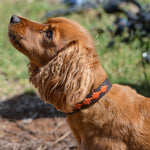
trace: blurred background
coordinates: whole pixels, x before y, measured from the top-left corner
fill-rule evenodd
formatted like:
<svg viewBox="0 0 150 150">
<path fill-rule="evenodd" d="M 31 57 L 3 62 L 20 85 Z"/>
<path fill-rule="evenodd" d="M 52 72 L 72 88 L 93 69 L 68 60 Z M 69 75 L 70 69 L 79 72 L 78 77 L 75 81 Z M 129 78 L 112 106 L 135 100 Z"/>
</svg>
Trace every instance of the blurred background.
<svg viewBox="0 0 150 150">
<path fill-rule="evenodd" d="M 37 92 L 29 82 L 28 79 L 27 65 L 29 61 L 25 56 L 13 48 L 7 37 L 9 20 L 12 15 L 16 14 L 37 22 L 44 22 L 50 17 L 64 16 L 78 22 L 88 30 L 92 36 L 95 42 L 101 63 L 107 73 L 109 78 L 112 83 L 116 83 L 128 85 L 137 90 L 139 93 L 150 97 L 150 49 L 149 45 L 150 25 L 150 0 L 100 0 L 91 1 L 89 0 L 0 0 L 0 82 L 0 150 L 8 150 L 12 149 L 17 150 L 23 149 L 44 150 L 76 149 L 76 144 L 72 135 L 66 123 L 64 114 L 58 111 L 53 106 L 43 103 L 37 94 Z"/>
</svg>

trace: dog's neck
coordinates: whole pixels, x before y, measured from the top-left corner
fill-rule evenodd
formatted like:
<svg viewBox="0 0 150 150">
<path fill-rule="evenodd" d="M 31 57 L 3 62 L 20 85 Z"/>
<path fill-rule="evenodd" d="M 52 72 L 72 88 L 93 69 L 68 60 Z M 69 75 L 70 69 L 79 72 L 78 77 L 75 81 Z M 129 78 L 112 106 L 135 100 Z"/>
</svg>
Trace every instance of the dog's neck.
<svg viewBox="0 0 150 150">
<path fill-rule="evenodd" d="M 109 94 L 105 94 L 100 100 L 91 106 L 78 112 L 71 115 L 67 115 L 67 120 L 69 124 L 73 131 L 81 131 L 81 126 L 85 124 L 88 126 L 89 131 L 91 127 L 95 129 L 98 129 L 94 127 L 93 124 L 97 124 L 99 127 L 103 127 L 106 123 L 112 120 L 113 116 L 110 115 L 110 118 L 107 120 L 105 119 L 108 113 L 109 113 L 107 109 L 108 107 L 109 109 L 110 113 L 113 105 L 111 101 L 109 99 Z M 91 91 L 95 89 L 104 82 L 107 77 L 107 75 L 105 71 L 99 62 L 93 69 L 93 74 L 94 72 L 93 78 L 94 76 L 94 82 L 92 86 Z M 100 122 L 96 122 L 97 119 L 98 121 L 101 116 L 102 121 Z M 86 135 L 83 130 L 83 133 L 80 134 L 84 134 Z M 95 115 L 98 113 L 100 115 Z M 78 122 L 78 124 L 75 123 Z M 75 130 L 74 128 L 75 126 Z M 95 132 L 97 132 L 96 130 Z"/>
<path fill-rule="evenodd" d="M 108 78 L 106 78 L 106 80 L 100 85 L 86 96 L 82 101 L 74 105 L 74 106 L 71 110 L 67 112 L 68 111 L 64 112 L 68 115 L 76 113 L 82 110 L 83 109 L 87 108 L 91 106 L 97 102 L 105 95 L 106 95 L 106 93 L 110 90 L 112 86 Z"/>
</svg>

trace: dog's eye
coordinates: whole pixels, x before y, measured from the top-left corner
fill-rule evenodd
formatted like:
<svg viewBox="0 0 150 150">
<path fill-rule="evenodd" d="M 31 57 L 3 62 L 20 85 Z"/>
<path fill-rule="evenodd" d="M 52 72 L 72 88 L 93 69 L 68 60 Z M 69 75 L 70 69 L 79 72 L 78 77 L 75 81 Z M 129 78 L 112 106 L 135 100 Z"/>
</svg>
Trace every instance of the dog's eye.
<svg viewBox="0 0 150 150">
<path fill-rule="evenodd" d="M 53 37 L 53 31 L 47 31 L 45 32 L 47 37 L 50 39 L 54 38 Z"/>
</svg>

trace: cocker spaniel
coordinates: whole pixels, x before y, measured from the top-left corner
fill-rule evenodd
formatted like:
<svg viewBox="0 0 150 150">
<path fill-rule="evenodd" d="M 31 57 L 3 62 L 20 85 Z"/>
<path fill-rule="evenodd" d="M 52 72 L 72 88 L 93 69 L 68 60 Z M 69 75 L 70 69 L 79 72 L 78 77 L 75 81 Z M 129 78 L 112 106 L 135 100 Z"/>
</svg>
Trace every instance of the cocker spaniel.
<svg viewBox="0 0 150 150">
<path fill-rule="evenodd" d="M 29 58 L 30 62 L 28 66 L 29 70 L 29 80 L 38 90 L 42 100 L 52 104 L 58 109 L 66 113 L 67 115 L 67 120 L 73 133 L 74 133 L 76 139 L 80 150 L 150 150 L 150 99 L 136 93 L 136 91 L 127 86 L 115 84 L 111 85 L 106 73 L 100 64 L 93 41 L 89 33 L 80 24 L 64 18 L 52 18 L 43 23 L 37 23 L 15 15 L 13 15 L 10 20 L 9 29 L 8 33 L 10 41 L 14 47 Z"/>
</svg>

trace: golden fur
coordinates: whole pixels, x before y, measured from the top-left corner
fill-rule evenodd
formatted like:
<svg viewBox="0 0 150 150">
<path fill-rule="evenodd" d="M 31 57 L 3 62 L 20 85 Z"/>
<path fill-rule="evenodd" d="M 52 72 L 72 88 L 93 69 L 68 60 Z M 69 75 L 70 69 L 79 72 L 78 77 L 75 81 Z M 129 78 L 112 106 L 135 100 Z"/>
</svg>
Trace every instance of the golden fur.
<svg viewBox="0 0 150 150">
<path fill-rule="evenodd" d="M 91 91 L 99 86 L 107 77 L 107 75 L 100 64 L 99 59 L 96 53 L 95 47 L 92 39 L 88 32 L 81 26 L 79 24 L 64 18 L 53 18 L 44 23 L 36 23 L 20 17 L 20 23 L 10 23 L 9 28 L 9 38 L 14 47 L 27 56 L 30 60 L 29 67 L 30 81 L 38 90 L 42 100 L 53 104 L 58 109 L 62 111 L 68 111 L 77 103 L 83 100 Z M 96 103 L 88 108 L 84 109 L 77 113 L 66 116 L 71 129 L 75 136 L 80 150 L 150 150 L 150 99 L 136 93 L 136 91 L 127 86 L 117 85 L 119 84 L 113 84 L 111 90 L 102 98 Z M 47 31 L 53 31 L 53 37 L 48 39 L 47 35 Z"/>
</svg>

